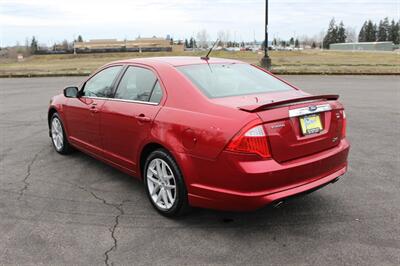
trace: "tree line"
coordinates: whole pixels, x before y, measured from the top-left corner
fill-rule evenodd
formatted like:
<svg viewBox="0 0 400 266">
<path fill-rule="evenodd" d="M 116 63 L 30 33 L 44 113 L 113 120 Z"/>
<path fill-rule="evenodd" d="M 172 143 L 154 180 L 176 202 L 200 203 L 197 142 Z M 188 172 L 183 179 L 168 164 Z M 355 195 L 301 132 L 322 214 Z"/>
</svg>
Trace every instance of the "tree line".
<svg viewBox="0 0 400 266">
<path fill-rule="evenodd" d="M 191 40 L 185 39 L 185 48 L 197 48 L 197 44 L 195 39 L 192 37 L 189 39 Z"/>
<path fill-rule="evenodd" d="M 377 24 L 370 20 L 365 21 L 358 35 L 358 42 L 365 42 L 390 41 L 396 44 L 400 44 L 400 21 L 395 22 L 393 18 L 390 23 L 387 16 Z M 330 44 L 337 43 L 343 43 L 348 41 L 347 31 L 342 20 L 338 25 L 333 17 L 329 23 L 328 29 L 323 39 L 323 46 L 325 49 L 329 49 Z"/>
<path fill-rule="evenodd" d="M 289 41 L 284 40 L 280 40 L 276 38 L 273 39 L 272 44 L 273 46 L 292 47 L 299 48 L 300 46 L 300 42 L 298 38 L 291 37 L 289 40 Z M 262 47 L 264 47 L 264 41 L 262 44 Z"/>
<path fill-rule="evenodd" d="M 371 20 L 365 21 L 360 31 L 358 39 L 359 42 L 365 42 L 386 41 L 391 41 L 396 44 L 400 44 L 400 21 L 395 22 L 393 18 L 390 23 L 388 16 L 382 20 L 380 20 L 379 24 L 375 23 Z"/>
<path fill-rule="evenodd" d="M 375 23 L 371 20 L 366 20 L 363 25 L 357 37 L 354 28 L 346 28 L 342 20 L 338 25 L 333 17 L 329 23 L 328 29 L 324 35 L 319 38 L 309 38 L 305 35 L 301 41 L 292 37 L 289 41 L 281 40 L 275 38 L 272 43 L 273 46 L 289 47 L 288 46 L 299 48 L 300 44 L 305 45 L 305 44 L 310 45 L 311 48 L 322 47 L 326 49 L 329 49 L 330 44 L 337 43 L 352 42 L 356 41 L 363 42 L 390 41 L 397 45 L 400 44 L 400 20 L 396 22 L 394 19 L 390 19 L 387 17 Z M 209 35 L 204 29 L 197 34 L 197 38 L 192 37 L 184 41 L 185 48 L 199 48 L 197 47 L 207 48 L 208 44 Z M 218 46 L 227 47 L 244 47 L 246 43 L 242 42 L 230 41 L 230 36 L 229 31 L 218 31 L 218 37 L 219 41 Z M 37 39 L 34 35 L 29 43 L 27 39 L 25 46 L 26 51 L 32 54 L 39 53 L 39 48 Z M 52 47 L 52 51 L 63 50 L 71 50 L 73 45 L 65 39 L 62 43 L 55 43 Z M 82 42 L 83 38 L 80 34 L 77 39 L 73 42 Z M 321 45 L 319 40 L 323 40 Z M 170 43 L 173 43 L 172 38 Z"/>
<path fill-rule="evenodd" d="M 34 54 L 38 53 L 39 49 L 38 41 L 36 37 L 34 36 L 33 36 L 30 42 L 30 45 L 28 40 L 26 41 L 25 48 L 30 54 Z M 54 43 L 53 47 L 52 45 L 52 50 L 55 51 L 59 50 L 57 49 L 64 50 L 71 50 L 73 46 L 73 43 L 71 43 L 66 40 L 65 40 L 61 43 Z M 73 41 L 74 42 L 83 42 L 83 39 L 81 35 L 79 35 L 78 38 Z"/>
</svg>

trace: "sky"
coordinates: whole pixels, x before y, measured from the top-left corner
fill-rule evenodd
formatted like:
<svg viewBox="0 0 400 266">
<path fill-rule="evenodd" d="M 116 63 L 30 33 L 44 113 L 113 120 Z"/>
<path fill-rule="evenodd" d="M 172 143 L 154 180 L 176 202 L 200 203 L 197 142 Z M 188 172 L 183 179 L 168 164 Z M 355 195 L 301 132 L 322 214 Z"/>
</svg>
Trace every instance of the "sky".
<svg viewBox="0 0 400 266">
<path fill-rule="evenodd" d="M 165 37 L 168 33 L 175 39 L 189 38 L 204 29 L 208 32 L 211 41 L 216 39 L 219 30 L 228 31 L 232 40 L 241 41 L 262 40 L 264 32 L 265 10 L 265 0 L 111 0 L 105 1 L 69 0 L 0 0 L 0 47 L 15 45 L 18 42 L 23 45 L 26 39 L 36 36 L 40 44 L 52 45 L 65 39 L 71 41 L 80 34 L 85 40 L 94 39 L 134 39 L 138 37 L 150 37 L 154 36 Z M 399 20 L 400 14 L 400 0 L 353 0 L 349 1 L 341 0 L 269 0 L 269 30 L 270 38 L 276 37 L 287 39 L 292 36 L 297 37 L 318 35 L 327 28 L 330 19 L 334 16 L 337 21 L 343 20 L 344 24 L 355 28 L 358 32 L 363 22 L 367 19 L 371 19 L 377 22 L 385 16 Z"/>
</svg>

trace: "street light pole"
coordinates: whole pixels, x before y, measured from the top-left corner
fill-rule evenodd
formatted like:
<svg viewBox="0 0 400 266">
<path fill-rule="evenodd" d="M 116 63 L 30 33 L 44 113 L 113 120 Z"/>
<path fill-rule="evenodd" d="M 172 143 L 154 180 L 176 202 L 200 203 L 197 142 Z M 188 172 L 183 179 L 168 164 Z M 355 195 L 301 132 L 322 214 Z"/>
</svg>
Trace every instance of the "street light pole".
<svg viewBox="0 0 400 266">
<path fill-rule="evenodd" d="M 261 60 L 261 66 L 269 70 L 271 69 L 271 59 L 268 54 L 268 0 L 266 0 L 266 4 L 265 21 L 265 31 L 264 50 L 264 56 Z"/>
</svg>

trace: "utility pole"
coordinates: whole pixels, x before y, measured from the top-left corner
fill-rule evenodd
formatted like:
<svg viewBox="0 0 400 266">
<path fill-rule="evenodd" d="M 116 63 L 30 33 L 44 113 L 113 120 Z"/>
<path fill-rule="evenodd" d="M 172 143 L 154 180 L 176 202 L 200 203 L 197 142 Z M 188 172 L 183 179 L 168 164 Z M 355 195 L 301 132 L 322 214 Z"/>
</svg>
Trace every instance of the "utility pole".
<svg viewBox="0 0 400 266">
<path fill-rule="evenodd" d="M 271 69 L 271 59 L 268 54 L 268 0 L 266 0 L 266 4 L 265 21 L 265 32 L 264 51 L 264 56 L 261 60 L 261 66 L 269 70 Z"/>
</svg>

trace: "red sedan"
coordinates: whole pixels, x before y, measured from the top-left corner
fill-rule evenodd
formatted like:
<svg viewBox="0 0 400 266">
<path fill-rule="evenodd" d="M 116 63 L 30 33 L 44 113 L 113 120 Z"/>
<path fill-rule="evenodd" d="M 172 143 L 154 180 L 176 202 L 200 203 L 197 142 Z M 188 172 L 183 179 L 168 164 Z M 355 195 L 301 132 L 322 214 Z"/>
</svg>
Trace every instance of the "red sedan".
<svg viewBox="0 0 400 266">
<path fill-rule="evenodd" d="M 150 58 L 119 61 L 105 65 L 84 81 L 80 87 L 66 87 L 63 94 L 52 98 L 48 113 L 49 131 L 55 150 L 65 155 L 75 148 L 144 181 L 148 197 L 153 206 L 163 215 L 174 216 L 182 214 L 192 206 L 225 210 L 243 211 L 256 209 L 272 203 L 278 203 L 289 197 L 312 191 L 335 181 L 346 172 L 349 144 L 346 138 L 346 118 L 342 104 L 337 101 L 338 95 L 323 95 L 313 96 L 255 66 L 238 61 L 222 59 L 204 59 L 193 57 L 173 57 L 169 58 Z"/>
</svg>

